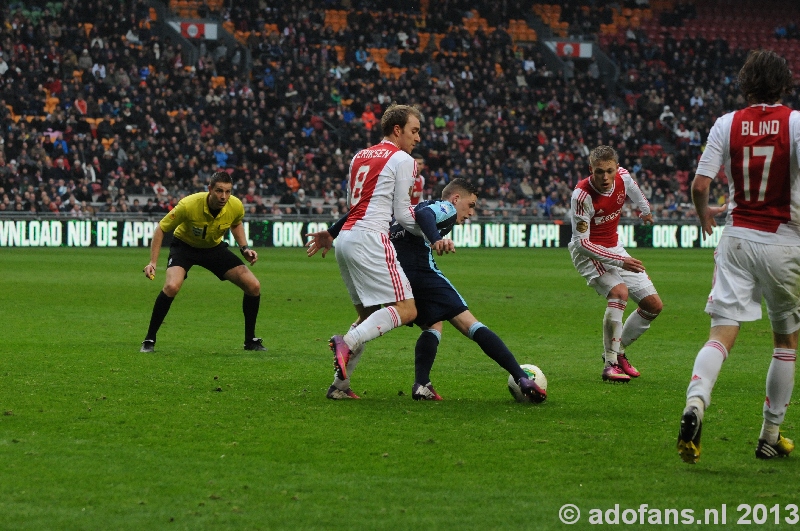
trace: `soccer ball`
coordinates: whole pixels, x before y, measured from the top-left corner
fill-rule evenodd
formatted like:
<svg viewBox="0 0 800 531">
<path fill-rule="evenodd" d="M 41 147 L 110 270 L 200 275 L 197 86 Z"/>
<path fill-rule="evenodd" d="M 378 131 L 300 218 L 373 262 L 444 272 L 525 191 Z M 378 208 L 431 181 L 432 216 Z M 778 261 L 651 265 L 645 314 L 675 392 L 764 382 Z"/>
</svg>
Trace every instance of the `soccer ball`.
<svg viewBox="0 0 800 531">
<path fill-rule="evenodd" d="M 543 390 L 546 391 L 547 387 L 547 379 L 539 367 L 531 364 L 520 365 L 521 367 L 527 374 L 529 379 L 533 379 L 536 384 Z M 520 388 L 515 381 L 513 376 L 509 374 L 508 381 L 508 387 L 511 394 L 517 402 L 530 403 L 530 398 L 522 394 Z"/>
</svg>

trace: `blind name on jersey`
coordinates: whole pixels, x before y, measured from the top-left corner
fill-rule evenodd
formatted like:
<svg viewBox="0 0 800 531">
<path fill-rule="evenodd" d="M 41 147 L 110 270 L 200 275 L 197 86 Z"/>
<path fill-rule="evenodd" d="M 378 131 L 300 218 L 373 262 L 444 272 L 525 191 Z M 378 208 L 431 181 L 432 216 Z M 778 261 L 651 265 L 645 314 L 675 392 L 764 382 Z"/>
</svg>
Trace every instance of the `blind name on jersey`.
<svg viewBox="0 0 800 531">
<path fill-rule="evenodd" d="M 756 127 L 754 121 L 742 121 L 741 126 L 741 136 L 756 136 L 775 135 L 779 134 L 780 126 L 780 122 L 777 120 L 771 120 L 769 121 L 762 121 L 758 122 L 758 127 Z"/>
</svg>

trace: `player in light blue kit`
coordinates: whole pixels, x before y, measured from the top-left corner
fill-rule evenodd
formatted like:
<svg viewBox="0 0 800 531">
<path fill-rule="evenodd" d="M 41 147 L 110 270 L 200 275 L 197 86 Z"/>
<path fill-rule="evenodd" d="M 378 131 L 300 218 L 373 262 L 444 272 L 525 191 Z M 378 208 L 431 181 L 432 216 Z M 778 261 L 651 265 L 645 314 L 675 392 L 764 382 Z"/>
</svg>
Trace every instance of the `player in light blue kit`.
<svg viewBox="0 0 800 531">
<path fill-rule="evenodd" d="M 485 353 L 513 376 L 523 393 L 536 403 L 544 402 L 547 393 L 531 380 L 502 340 L 492 331 L 472 315 L 465 301 L 436 265 L 430 245 L 436 241 L 429 241 L 423 235 L 431 234 L 433 225 L 440 238 L 449 233 L 455 224 L 461 224 L 473 215 L 477 199 L 475 186 L 465 178 L 455 178 L 442 190 L 442 201 L 423 201 L 415 207 L 415 220 L 421 229 L 417 235 L 394 222 L 391 228 L 390 236 L 400 262 L 411 284 L 417 307 L 417 316 L 414 322 L 423 330 L 416 344 L 415 353 L 415 382 L 412 389 L 412 397 L 416 400 L 442 400 L 430 382 L 430 374 L 441 338 L 443 321 L 448 321 L 463 334 L 477 343 Z"/>
</svg>

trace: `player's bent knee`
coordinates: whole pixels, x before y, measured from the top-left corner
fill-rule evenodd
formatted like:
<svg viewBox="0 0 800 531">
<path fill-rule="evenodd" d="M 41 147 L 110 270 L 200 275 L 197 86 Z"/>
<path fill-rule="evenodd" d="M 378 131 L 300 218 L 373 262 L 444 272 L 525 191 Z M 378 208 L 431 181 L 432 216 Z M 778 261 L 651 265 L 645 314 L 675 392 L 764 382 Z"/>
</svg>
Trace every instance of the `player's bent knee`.
<svg viewBox="0 0 800 531">
<path fill-rule="evenodd" d="M 181 288 L 181 284 L 172 284 L 168 283 L 164 285 L 162 290 L 167 296 L 173 298 L 177 295 Z"/>
<path fill-rule="evenodd" d="M 640 309 L 654 316 L 659 315 L 663 309 L 663 303 L 659 296 L 654 294 L 645 297 L 639 301 L 638 305 Z"/>
<path fill-rule="evenodd" d="M 402 324 L 412 323 L 417 317 L 417 311 L 415 307 L 411 307 L 410 309 L 406 309 L 405 312 L 401 313 L 401 320 Z"/>
<path fill-rule="evenodd" d="M 416 306 L 413 299 L 407 299 L 396 304 L 395 309 L 397 312 L 402 324 L 406 324 L 412 322 L 416 319 L 417 315 L 417 311 Z"/>
<path fill-rule="evenodd" d="M 651 314 L 656 315 L 660 314 L 663 309 L 663 304 L 660 299 L 655 300 L 657 301 L 644 305 L 640 305 L 644 311 L 646 311 Z"/>
<path fill-rule="evenodd" d="M 250 296 L 260 296 L 260 283 L 254 276 L 252 281 L 247 283 L 245 287 L 245 292 Z"/>
<path fill-rule="evenodd" d="M 627 286 L 624 284 L 619 284 L 611 289 L 608 294 L 606 298 L 609 299 L 616 299 L 620 300 L 627 301 L 629 294 Z"/>
</svg>

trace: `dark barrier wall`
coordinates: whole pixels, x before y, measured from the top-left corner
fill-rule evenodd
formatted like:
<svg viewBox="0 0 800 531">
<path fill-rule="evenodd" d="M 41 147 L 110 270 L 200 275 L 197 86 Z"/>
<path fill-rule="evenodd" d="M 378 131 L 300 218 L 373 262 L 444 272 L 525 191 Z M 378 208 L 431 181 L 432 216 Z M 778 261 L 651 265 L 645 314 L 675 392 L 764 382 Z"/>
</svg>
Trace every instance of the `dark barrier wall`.
<svg viewBox="0 0 800 531">
<path fill-rule="evenodd" d="M 99 220 L 0 220 L 0 247 L 149 247 L 156 221 Z M 450 236 L 458 247 L 530 248 L 549 247 L 566 247 L 571 238 L 571 226 L 562 224 L 471 223 L 455 227 Z M 694 247 L 715 248 L 722 230 L 719 226 L 711 238 L 701 242 L 699 226 L 658 224 L 653 226 L 635 225 L 619 225 L 620 244 L 626 247 L 683 248 Z M 250 245 L 257 247 L 303 247 L 305 233 L 327 229 L 328 223 L 298 221 L 252 221 L 243 224 Z M 229 244 L 234 240 L 228 235 Z"/>
</svg>

